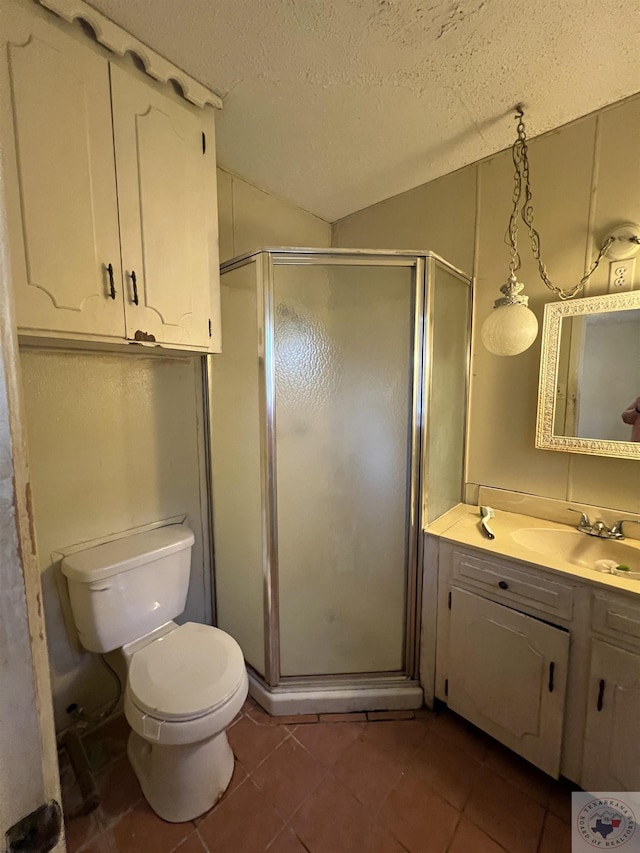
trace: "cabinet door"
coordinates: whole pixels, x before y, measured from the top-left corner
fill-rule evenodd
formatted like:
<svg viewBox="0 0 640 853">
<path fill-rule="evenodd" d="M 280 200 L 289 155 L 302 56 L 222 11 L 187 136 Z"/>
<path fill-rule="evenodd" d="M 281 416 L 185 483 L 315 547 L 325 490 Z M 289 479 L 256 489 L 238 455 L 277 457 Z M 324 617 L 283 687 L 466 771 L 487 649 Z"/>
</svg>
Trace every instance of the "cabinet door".
<svg viewBox="0 0 640 853">
<path fill-rule="evenodd" d="M 454 587 L 452 591 L 448 683 L 448 705 L 455 711 L 551 775 L 557 777 L 559 773 L 570 634 L 565 631 L 496 603 Z"/>
<path fill-rule="evenodd" d="M 203 146 L 203 135 L 207 129 L 207 113 L 170 97 L 123 68 L 111 65 L 112 97 L 123 269 L 125 280 L 125 306 L 127 338 L 208 347 L 212 279 L 210 222 L 215 214 L 215 154 L 212 138 Z"/>
<path fill-rule="evenodd" d="M 587 717 L 581 785 L 584 789 L 594 791 L 640 791 L 640 655 L 593 639 L 589 686 Z"/>
<path fill-rule="evenodd" d="M 94 51 L 30 12 L 10 5 L 3 34 L 14 120 L 15 159 L 8 157 L 7 191 L 14 267 L 18 328 L 23 329 L 124 337 L 124 322 L 108 63 Z M 115 295 L 112 299 L 107 265 L 112 264 Z"/>
</svg>

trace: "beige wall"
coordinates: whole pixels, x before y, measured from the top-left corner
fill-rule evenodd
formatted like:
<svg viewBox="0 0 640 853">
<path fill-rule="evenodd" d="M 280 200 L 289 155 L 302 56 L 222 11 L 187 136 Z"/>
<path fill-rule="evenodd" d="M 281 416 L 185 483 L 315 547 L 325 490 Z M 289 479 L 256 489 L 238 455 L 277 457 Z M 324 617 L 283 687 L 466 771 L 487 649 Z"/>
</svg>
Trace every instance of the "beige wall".
<svg viewBox="0 0 640 853">
<path fill-rule="evenodd" d="M 331 245 L 331 226 L 323 220 L 265 192 L 240 178 L 222 169 L 218 169 L 218 203 L 221 262 L 262 247 L 275 246 L 326 247 Z"/>
<path fill-rule="evenodd" d="M 82 651 L 67 635 L 59 591 L 59 562 L 53 552 L 184 514 L 196 535 L 185 620 L 207 621 L 211 620 L 210 566 L 204 485 L 203 442 L 198 404 L 201 384 L 200 358 L 196 357 L 175 358 L 38 350 L 24 350 L 21 357 L 38 551 L 41 571 L 57 728 L 68 722 L 65 709 L 72 701 L 92 710 L 109 701 L 114 694 L 114 685 L 95 655 Z"/>
<path fill-rule="evenodd" d="M 635 150 L 640 133 L 640 97 L 634 97 L 531 142 L 530 158 L 537 227 L 541 231 L 543 255 L 553 282 L 568 287 L 579 280 L 610 227 L 625 221 L 640 222 L 640 161 Z M 640 462 L 536 450 L 534 441 L 540 338 L 530 350 L 514 358 L 499 358 L 485 351 L 476 333 L 473 347 L 467 482 L 640 513 Z M 507 277 L 508 249 L 504 242 L 512 194 L 513 166 L 509 150 L 335 223 L 332 242 L 337 246 L 432 249 L 457 265 L 476 274 L 474 325 L 477 331 Z M 555 299 L 541 281 L 529 249 L 525 230 L 520 231 L 523 266 L 520 276 L 531 299 L 530 305 L 541 322 L 544 303 Z M 584 295 L 605 293 L 608 267 L 606 263 Z"/>
</svg>

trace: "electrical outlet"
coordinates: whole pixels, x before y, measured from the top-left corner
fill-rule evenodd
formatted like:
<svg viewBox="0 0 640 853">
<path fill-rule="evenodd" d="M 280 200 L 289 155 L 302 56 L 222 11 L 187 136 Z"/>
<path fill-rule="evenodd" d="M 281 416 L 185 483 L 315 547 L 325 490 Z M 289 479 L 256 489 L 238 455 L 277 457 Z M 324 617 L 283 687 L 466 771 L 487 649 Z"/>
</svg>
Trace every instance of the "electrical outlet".
<svg viewBox="0 0 640 853">
<path fill-rule="evenodd" d="M 629 258 L 625 260 L 612 261 L 609 266 L 609 277 L 608 292 L 611 293 L 629 291 L 633 289 L 636 258 Z"/>
</svg>

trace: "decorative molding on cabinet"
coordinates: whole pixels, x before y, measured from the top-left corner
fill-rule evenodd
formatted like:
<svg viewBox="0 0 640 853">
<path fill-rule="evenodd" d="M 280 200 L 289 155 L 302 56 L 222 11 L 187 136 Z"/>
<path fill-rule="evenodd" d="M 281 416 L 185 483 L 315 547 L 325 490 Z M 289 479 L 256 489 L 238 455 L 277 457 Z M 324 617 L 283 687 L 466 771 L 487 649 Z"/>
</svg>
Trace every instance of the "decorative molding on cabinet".
<svg viewBox="0 0 640 853">
<path fill-rule="evenodd" d="M 98 42 L 114 53 L 123 56 L 128 52 L 133 54 L 141 60 L 147 74 L 156 80 L 166 84 L 173 80 L 180 88 L 185 99 L 201 108 L 208 104 L 219 109 L 223 108 L 220 97 L 110 20 L 105 16 L 81 0 L 37 0 L 40 4 L 70 23 L 80 19 L 89 24 L 94 32 Z"/>
</svg>

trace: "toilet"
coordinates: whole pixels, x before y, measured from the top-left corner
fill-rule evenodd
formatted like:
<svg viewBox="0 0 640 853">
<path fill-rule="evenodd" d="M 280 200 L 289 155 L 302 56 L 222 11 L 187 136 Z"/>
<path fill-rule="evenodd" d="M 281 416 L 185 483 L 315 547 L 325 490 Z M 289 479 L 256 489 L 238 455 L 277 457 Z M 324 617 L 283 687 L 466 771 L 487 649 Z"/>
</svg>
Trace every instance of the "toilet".
<svg viewBox="0 0 640 853">
<path fill-rule="evenodd" d="M 186 524 L 172 524 L 75 552 L 63 558 L 61 569 L 67 580 L 72 611 L 80 641 L 87 650 L 103 654 L 120 648 L 126 662 L 127 676 L 124 697 L 124 712 L 132 730 L 128 743 L 128 756 L 148 803 L 161 818 L 171 822 L 189 821 L 211 808 L 226 789 L 233 773 L 234 759 L 225 731 L 244 703 L 249 686 L 242 651 L 234 639 L 215 627 L 194 623 L 176 624 L 173 620 L 185 609 L 194 534 Z"/>
</svg>

